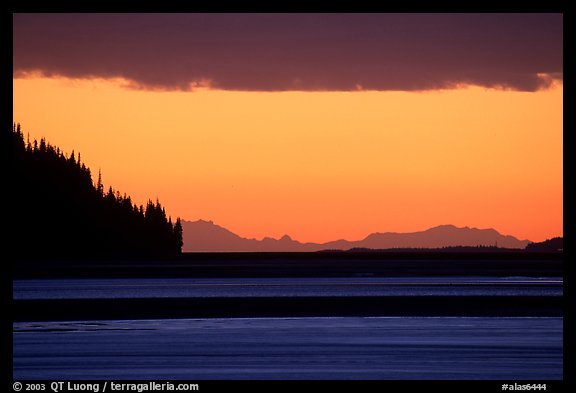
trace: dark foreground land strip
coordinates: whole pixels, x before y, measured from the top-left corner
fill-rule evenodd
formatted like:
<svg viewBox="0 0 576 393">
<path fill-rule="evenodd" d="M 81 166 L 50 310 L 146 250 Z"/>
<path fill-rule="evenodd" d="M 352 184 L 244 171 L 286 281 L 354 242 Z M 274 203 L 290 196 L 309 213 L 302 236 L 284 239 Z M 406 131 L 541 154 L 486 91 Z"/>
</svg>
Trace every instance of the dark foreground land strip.
<svg viewBox="0 0 576 393">
<path fill-rule="evenodd" d="M 13 304 L 14 321 L 49 321 L 72 320 L 188 318 L 268 317 L 385 316 L 562 316 L 562 297 L 547 296 L 421 296 L 399 297 L 360 297 L 246 297 L 204 298 L 169 298 L 58 300 L 15 300 Z"/>
<path fill-rule="evenodd" d="M 96 260 L 82 259 L 29 261 L 25 260 L 14 260 L 12 264 L 13 279 L 33 278 L 41 279 L 54 278 L 169 277 L 185 278 L 190 277 L 367 277 L 428 276 L 512 276 L 559 277 L 563 275 L 563 259 L 561 253 L 529 253 L 525 252 L 469 253 L 439 252 L 330 252 L 308 253 L 187 253 L 175 258 L 163 259 Z"/>
</svg>

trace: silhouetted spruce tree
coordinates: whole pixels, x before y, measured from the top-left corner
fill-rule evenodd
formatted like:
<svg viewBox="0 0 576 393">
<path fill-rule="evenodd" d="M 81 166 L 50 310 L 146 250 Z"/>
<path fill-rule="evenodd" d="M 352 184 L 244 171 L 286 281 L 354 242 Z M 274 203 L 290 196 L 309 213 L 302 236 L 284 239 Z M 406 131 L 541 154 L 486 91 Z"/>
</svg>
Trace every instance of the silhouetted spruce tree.
<svg viewBox="0 0 576 393">
<path fill-rule="evenodd" d="M 11 205 L 14 209 L 16 220 L 13 233 L 17 235 L 11 245 L 15 255 L 24 258 L 97 257 L 120 257 L 165 256 L 181 253 L 182 232 L 166 218 L 166 214 L 158 200 L 155 205 L 150 200 L 146 207 L 134 205 L 130 197 L 110 187 L 105 194 L 100 170 L 96 185 L 92 181 L 90 169 L 81 162 L 81 156 L 73 151 L 68 157 L 41 137 L 40 143 L 25 141 L 19 124 L 14 124 L 11 134 L 11 160 L 9 180 Z"/>
<path fill-rule="evenodd" d="M 173 238 L 174 242 L 174 249 L 177 250 L 181 250 L 183 245 L 183 230 L 180 219 L 178 217 L 174 226 Z"/>
<path fill-rule="evenodd" d="M 98 175 L 97 188 L 96 186 L 97 192 L 101 195 L 103 195 L 104 189 L 101 176 L 101 170 L 99 169 Z"/>
</svg>

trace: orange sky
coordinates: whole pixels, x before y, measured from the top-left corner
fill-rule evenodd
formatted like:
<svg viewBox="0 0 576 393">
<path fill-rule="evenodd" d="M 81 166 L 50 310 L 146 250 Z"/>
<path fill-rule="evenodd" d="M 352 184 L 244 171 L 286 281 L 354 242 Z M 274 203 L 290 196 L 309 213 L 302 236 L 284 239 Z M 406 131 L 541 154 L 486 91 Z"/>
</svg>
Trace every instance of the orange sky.
<svg viewBox="0 0 576 393">
<path fill-rule="evenodd" d="M 441 224 L 497 229 L 501 233 L 535 241 L 563 235 L 562 181 L 563 106 L 561 86 L 535 93 L 493 90 L 475 87 L 425 92 L 240 92 L 205 90 L 190 92 L 156 92 L 125 88 L 123 80 L 79 80 L 32 77 L 14 80 L 14 118 L 32 138 L 46 137 L 49 142 L 69 152 L 74 148 L 97 177 L 98 168 L 102 169 L 104 183 L 132 196 L 137 203 L 158 197 L 169 213 L 187 220 L 208 219 L 242 236 L 258 238 L 290 234 L 295 240 L 321 242 L 343 238 L 357 241 L 372 232 L 423 230 Z"/>
</svg>

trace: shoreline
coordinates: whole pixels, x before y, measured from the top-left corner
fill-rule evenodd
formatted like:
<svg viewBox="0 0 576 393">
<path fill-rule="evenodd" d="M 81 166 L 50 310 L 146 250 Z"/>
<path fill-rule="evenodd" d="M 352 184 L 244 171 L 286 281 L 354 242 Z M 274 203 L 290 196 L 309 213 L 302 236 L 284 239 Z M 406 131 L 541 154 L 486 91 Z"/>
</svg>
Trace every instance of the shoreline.
<svg viewBox="0 0 576 393">
<path fill-rule="evenodd" d="M 319 252 L 317 253 L 206 253 L 184 254 L 178 257 L 161 259 L 136 258 L 119 260 L 87 259 L 80 257 L 76 259 L 42 260 L 12 260 L 12 276 L 16 279 L 33 278 L 38 279 L 61 278 L 142 278 L 146 277 L 163 278 L 202 278 L 251 277 L 255 278 L 270 277 L 396 277 L 419 276 L 504 276 L 562 277 L 564 269 L 562 254 L 517 252 L 499 253 L 408 252 Z"/>
</svg>

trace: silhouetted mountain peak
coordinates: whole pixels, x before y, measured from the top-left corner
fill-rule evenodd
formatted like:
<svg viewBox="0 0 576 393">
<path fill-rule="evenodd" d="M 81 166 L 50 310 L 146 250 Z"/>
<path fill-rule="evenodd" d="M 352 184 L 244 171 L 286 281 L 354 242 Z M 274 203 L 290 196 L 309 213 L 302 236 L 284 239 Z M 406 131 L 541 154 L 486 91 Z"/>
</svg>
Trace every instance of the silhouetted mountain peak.
<svg viewBox="0 0 576 393">
<path fill-rule="evenodd" d="M 454 225 L 450 224 L 444 224 L 442 225 L 438 225 L 438 226 L 427 229 L 427 231 L 442 230 L 465 229 L 469 229 L 469 227 L 467 226 L 462 228 L 458 228 Z"/>
<path fill-rule="evenodd" d="M 484 229 L 473 227 L 466 226 L 462 227 L 458 227 L 454 225 L 450 224 L 446 224 L 430 228 L 422 232 L 442 232 L 447 233 L 454 232 L 467 233 L 465 232 L 471 233 L 476 232 L 476 233 L 480 232 L 488 234 L 489 233 L 493 235 L 503 236 L 496 230 L 492 228 L 484 228 Z"/>
<path fill-rule="evenodd" d="M 214 231 L 224 231 L 233 234 L 232 232 L 225 228 L 216 224 L 212 221 L 208 221 L 200 219 L 196 221 L 190 222 L 189 223 L 200 228 L 204 228 L 205 230 Z"/>
<path fill-rule="evenodd" d="M 191 222 L 197 225 L 214 226 L 218 227 L 218 225 L 214 224 L 214 222 L 210 220 L 206 220 L 200 219 L 196 221 Z"/>
</svg>

